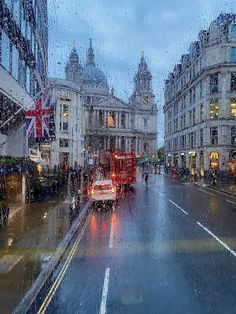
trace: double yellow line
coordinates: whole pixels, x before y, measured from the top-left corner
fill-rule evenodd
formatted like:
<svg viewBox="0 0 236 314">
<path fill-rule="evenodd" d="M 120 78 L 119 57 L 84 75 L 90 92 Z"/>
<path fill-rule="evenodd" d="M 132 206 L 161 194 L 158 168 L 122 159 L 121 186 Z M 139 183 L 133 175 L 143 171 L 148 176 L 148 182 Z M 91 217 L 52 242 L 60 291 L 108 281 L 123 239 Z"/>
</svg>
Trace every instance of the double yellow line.
<svg viewBox="0 0 236 314">
<path fill-rule="evenodd" d="M 52 286 L 45 299 L 37 313 L 40 314 L 44 314 L 51 301 L 57 290 L 64 276 L 73 257 L 77 248 L 77 246 L 79 243 L 83 235 L 89 221 L 90 215 L 91 214 L 89 214 L 83 227 L 70 252 L 58 276 Z"/>
</svg>

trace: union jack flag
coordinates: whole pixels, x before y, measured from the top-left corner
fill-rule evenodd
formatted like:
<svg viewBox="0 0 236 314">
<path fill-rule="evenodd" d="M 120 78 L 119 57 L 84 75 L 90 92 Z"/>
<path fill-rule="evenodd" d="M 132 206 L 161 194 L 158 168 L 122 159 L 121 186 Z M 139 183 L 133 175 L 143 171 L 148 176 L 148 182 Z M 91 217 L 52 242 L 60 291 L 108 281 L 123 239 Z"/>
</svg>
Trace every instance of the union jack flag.
<svg viewBox="0 0 236 314">
<path fill-rule="evenodd" d="M 25 114 L 26 128 L 26 133 L 28 138 L 33 138 L 39 140 L 44 140 L 50 137 L 50 128 L 52 116 L 53 112 L 51 102 L 51 93 L 49 89 L 47 89 L 45 93 L 40 93 L 38 97 L 35 99 L 33 108 L 27 110 Z"/>
</svg>

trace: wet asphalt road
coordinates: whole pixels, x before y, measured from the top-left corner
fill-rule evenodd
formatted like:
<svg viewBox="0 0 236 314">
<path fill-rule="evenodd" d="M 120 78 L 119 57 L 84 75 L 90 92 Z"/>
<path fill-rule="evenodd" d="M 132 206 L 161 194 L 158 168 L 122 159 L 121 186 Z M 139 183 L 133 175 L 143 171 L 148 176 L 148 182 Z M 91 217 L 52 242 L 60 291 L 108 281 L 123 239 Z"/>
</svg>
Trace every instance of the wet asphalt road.
<svg viewBox="0 0 236 314">
<path fill-rule="evenodd" d="M 123 195 L 115 211 L 102 213 L 92 212 L 87 221 L 81 240 L 74 250 L 74 254 L 68 255 L 71 260 L 64 272 L 64 276 L 58 277 L 61 281 L 51 298 L 45 313 L 100 313 L 165 313 L 236 313 L 236 210 L 236 200 L 216 192 L 208 191 L 189 185 L 179 183 L 163 176 L 153 175 L 150 179 L 150 185 L 148 191 L 140 180 L 134 190 Z"/>
</svg>

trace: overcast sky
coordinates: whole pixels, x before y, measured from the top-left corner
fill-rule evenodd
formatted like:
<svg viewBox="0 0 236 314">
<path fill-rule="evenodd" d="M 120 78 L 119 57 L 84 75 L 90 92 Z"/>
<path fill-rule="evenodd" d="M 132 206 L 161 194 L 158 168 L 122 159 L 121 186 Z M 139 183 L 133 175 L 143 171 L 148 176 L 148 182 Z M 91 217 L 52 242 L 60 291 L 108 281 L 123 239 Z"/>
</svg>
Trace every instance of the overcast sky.
<svg viewBox="0 0 236 314">
<path fill-rule="evenodd" d="M 162 112 L 163 102 L 163 82 L 173 67 L 180 59 L 181 55 L 187 52 L 191 42 L 197 39 L 198 32 L 209 27 L 209 23 L 222 12 L 227 13 L 231 12 L 236 13 L 236 0 L 149 0 L 48 0 L 49 28 L 49 76 L 54 77 L 64 77 L 64 67 L 74 43 L 83 64 L 85 60 L 90 37 L 92 38 L 97 65 L 103 70 L 107 77 L 109 85 L 114 87 L 117 96 L 126 101 L 133 91 L 133 78 L 143 50 L 153 75 L 152 84 L 159 110 L 159 137 L 158 142 L 159 146 L 163 144 L 163 116 Z"/>
</svg>

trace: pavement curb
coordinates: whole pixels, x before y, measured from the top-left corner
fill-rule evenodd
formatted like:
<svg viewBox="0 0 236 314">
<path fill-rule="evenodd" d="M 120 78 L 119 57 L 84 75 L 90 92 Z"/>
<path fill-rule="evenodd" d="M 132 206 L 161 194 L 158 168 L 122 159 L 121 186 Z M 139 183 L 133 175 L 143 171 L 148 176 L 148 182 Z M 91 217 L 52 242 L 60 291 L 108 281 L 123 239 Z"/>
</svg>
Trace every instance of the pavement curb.
<svg viewBox="0 0 236 314">
<path fill-rule="evenodd" d="M 205 184 L 207 185 L 199 184 L 197 183 L 196 185 L 206 190 L 217 191 L 223 193 L 221 194 L 225 194 L 231 197 L 232 198 L 236 198 L 236 195 L 226 191 L 217 187 L 212 187 L 214 186 L 207 184 L 209 185 Z M 194 186 L 194 183 L 193 184 Z"/>
<path fill-rule="evenodd" d="M 209 187 L 210 190 L 214 191 L 218 191 L 227 195 L 233 198 L 236 198 L 236 195 L 221 189 L 212 187 Z"/>
<path fill-rule="evenodd" d="M 56 268 L 64 255 L 76 232 L 84 219 L 89 212 L 89 210 L 91 203 L 89 199 L 80 214 L 74 222 L 69 231 L 62 241 L 61 241 L 56 250 L 55 254 L 49 262 L 47 266 L 42 270 L 30 289 L 26 293 L 24 297 L 18 305 L 13 312 L 14 314 L 31 313 L 37 313 L 37 298 L 42 290 L 46 285 L 52 276 Z"/>
</svg>

